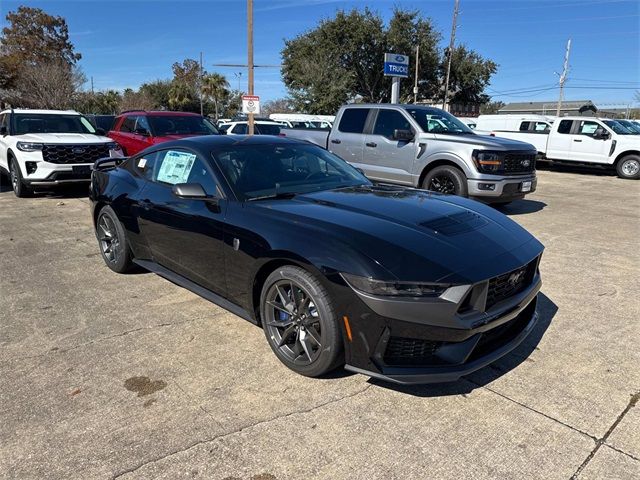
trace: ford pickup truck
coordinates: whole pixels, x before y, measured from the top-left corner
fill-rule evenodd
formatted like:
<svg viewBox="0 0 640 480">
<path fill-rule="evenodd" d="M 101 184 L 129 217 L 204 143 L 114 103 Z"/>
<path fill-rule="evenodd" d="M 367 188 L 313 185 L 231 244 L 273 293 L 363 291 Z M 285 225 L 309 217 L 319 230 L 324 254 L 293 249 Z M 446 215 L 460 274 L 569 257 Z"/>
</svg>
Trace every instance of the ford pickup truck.
<svg viewBox="0 0 640 480">
<path fill-rule="evenodd" d="M 547 131 L 515 131 L 495 130 L 490 133 L 498 138 L 505 138 L 529 142 L 534 145 L 541 155 L 541 159 L 554 163 L 587 166 L 594 166 L 611 169 L 615 169 L 618 176 L 625 179 L 640 179 L 640 136 L 616 120 L 576 116 L 574 117 L 563 117 L 556 119 Z"/>
<path fill-rule="evenodd" d="M 281 129 L 281 135 L 308 141 L 324 147 L 362 171 L 374 182 L 406 185 L 438 192 L 472 197 L 490 203 L 506 203 L 523 197 L 536 189 L 535 163 L 537 150 L 528 143 L 490 136 L 478 135 L 452 115 L 440 109 L 416 105 L 380 104 L 343 105 L 337 114 L 331 131 L 304 129 Z"/>
</svg>

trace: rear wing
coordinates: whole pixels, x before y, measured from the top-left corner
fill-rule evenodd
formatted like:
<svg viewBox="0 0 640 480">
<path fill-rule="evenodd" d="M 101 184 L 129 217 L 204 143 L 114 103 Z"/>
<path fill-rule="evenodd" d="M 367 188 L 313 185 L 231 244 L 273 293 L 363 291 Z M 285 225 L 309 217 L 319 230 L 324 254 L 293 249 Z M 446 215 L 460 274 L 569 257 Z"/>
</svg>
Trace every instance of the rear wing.
<svg viewBox="0 0 640 480">
<path fill-rule="evenodd" d="M 127 159 L 130 157 L 107 157 L 96 160 L 91 170 L 102 171 L 108 170 L 118 166 Z"/>
</svg>

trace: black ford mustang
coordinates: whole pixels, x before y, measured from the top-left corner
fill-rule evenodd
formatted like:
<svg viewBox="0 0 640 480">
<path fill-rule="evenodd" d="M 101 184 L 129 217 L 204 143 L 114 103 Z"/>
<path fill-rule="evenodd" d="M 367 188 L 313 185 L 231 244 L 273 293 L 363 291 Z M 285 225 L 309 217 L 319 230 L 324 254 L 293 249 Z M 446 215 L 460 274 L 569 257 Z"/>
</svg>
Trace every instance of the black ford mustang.
<svg viewBox="0 0 640 480">
<path fill-rule="evenodd" d="M 263 327 L 268 342 L 279 359 L 292 370 L 308 376 L 319 376 L 343 364 L 350 370 L 401 383 L 449 382 L 480 368 L 511 351 L 529 334 L 537 320 L 536 301 L 541 282 L 538 267 L 543 247 L 531 234 L 492 208 L 470 200 L 420 190 L 375 185 L 343 160 L 316 146 L 294 140 L 265 136 L 245 137 L 205 136 L 160 144 L 130 158 L 98 160 L 94 168 L 91 187 L 92 213 L 99 245 L 106 264 L 115 272 L 125 272 L 137 263 Z"/>
</svg>

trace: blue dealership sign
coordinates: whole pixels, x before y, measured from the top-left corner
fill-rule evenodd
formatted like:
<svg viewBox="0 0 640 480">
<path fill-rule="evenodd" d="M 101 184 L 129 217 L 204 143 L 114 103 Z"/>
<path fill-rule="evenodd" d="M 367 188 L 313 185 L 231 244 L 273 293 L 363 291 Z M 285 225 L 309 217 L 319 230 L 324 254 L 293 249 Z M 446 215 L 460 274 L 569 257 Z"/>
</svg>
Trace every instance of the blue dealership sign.
<svg viewBox="0 0 640 480">
<path fill-rule="evenodd" d="M 390 76 L 406 78 L 409 76 L 409 57 L 405 55 L 390 53 L 386 53 L 384 61 L 384 76 Z"/>
</svg>

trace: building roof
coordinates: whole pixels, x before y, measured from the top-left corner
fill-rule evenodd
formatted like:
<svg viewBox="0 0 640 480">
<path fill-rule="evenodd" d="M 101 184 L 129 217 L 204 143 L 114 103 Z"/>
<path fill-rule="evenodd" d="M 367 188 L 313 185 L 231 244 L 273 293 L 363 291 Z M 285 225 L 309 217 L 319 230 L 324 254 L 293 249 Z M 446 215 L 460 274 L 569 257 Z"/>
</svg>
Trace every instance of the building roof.
<svg viewBox="0 0 640 480">
<path fill-rule="evenodd" d="M 557 100 L 553 101 L 523 102 L 517 102 L 509 103 L 499 110 L 501 112 L 516 112 L 536 110 L 541 110 L 549 111 L 557 109 Z M 570 101 L 562 101 L 562 110 L 577 110 L 584 106 L 595 106 L 591 100 L 574 100 Z"/>
</svg>

